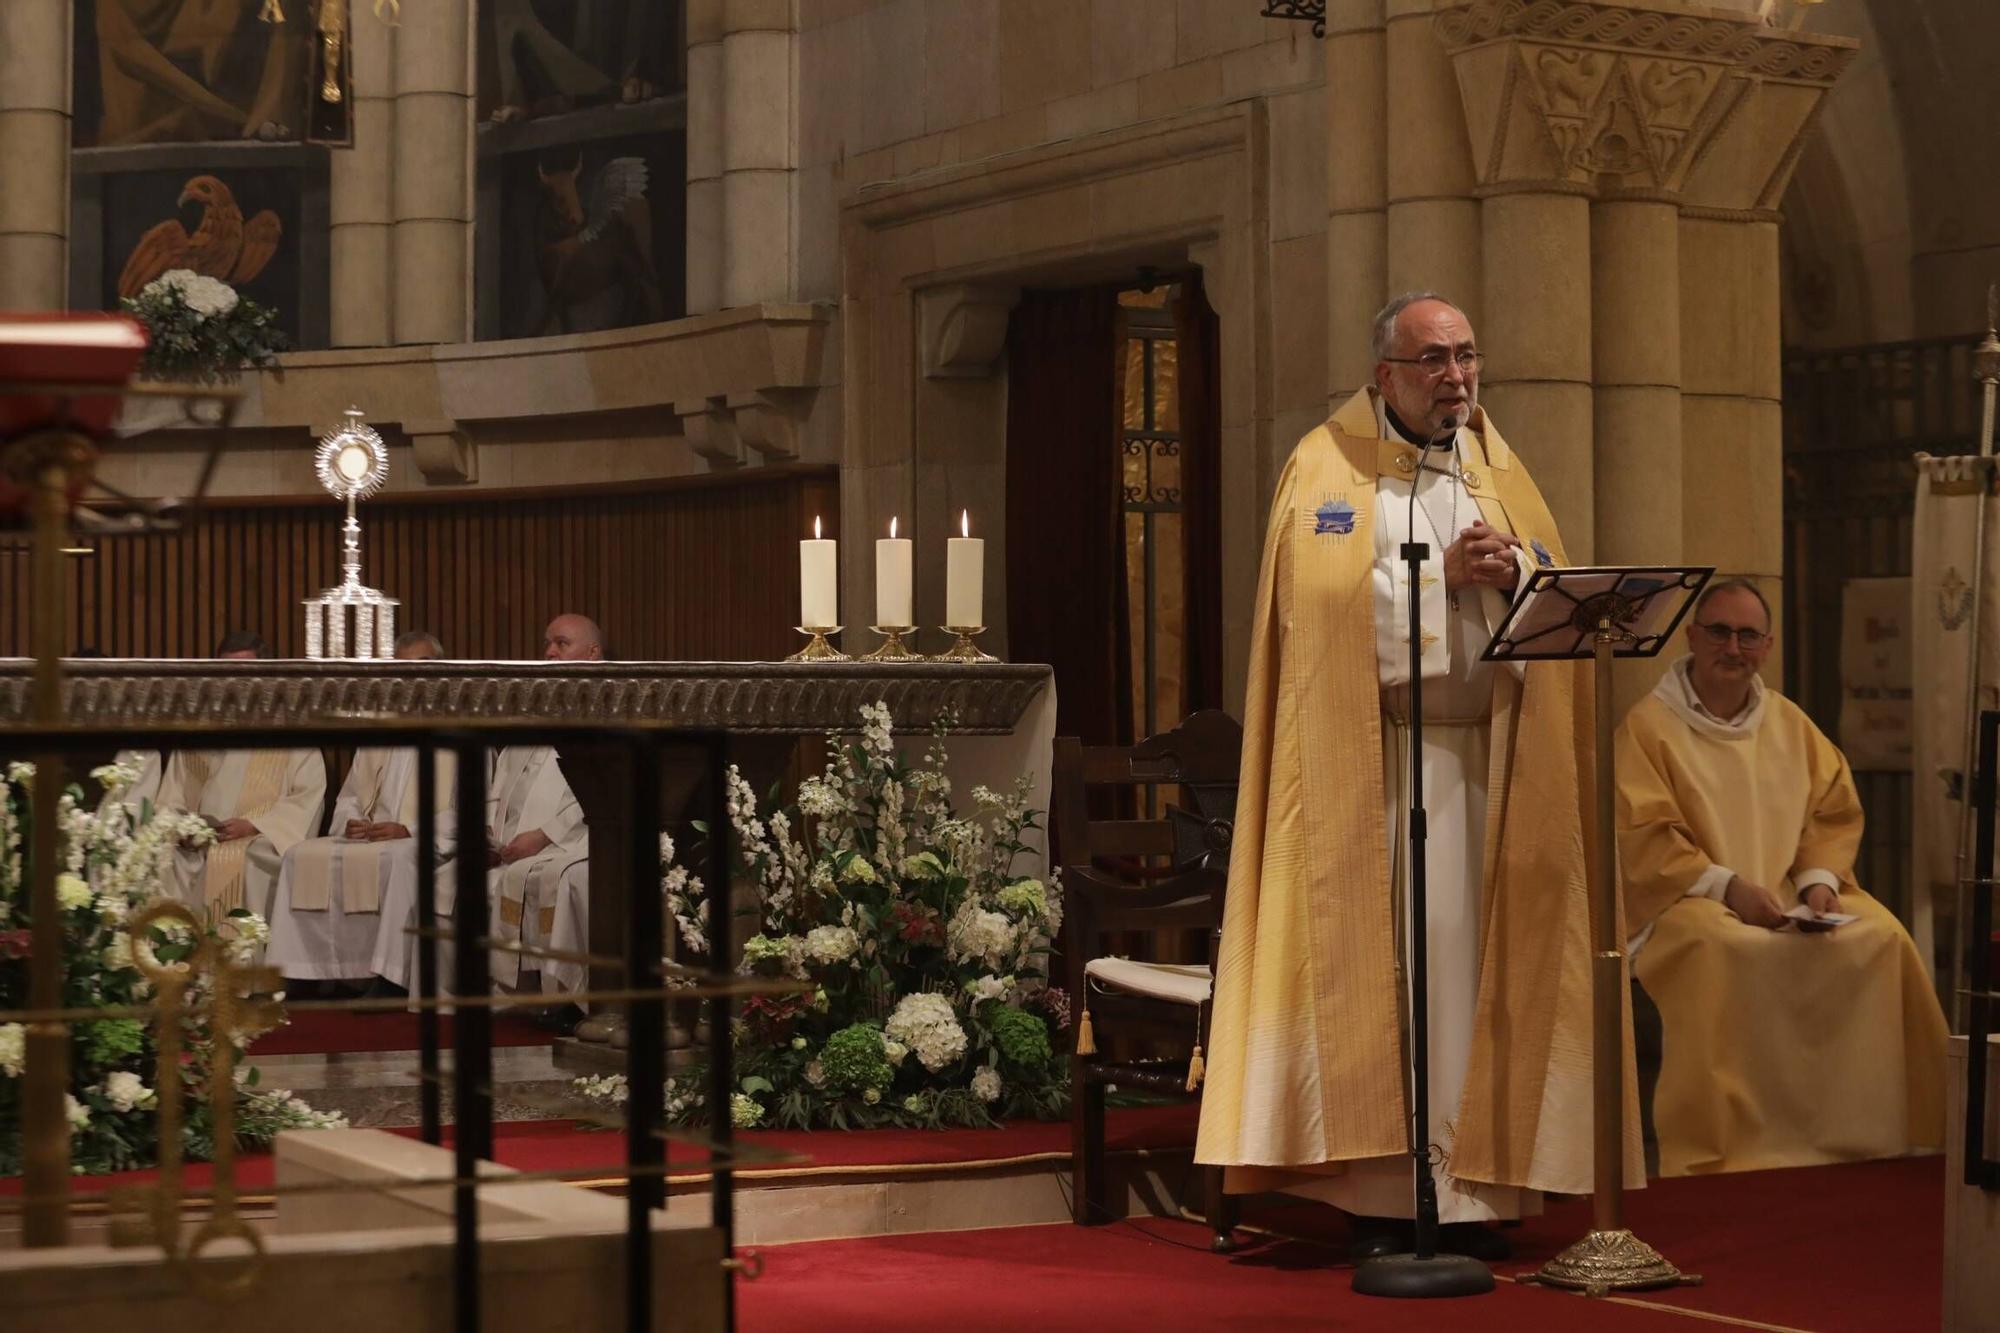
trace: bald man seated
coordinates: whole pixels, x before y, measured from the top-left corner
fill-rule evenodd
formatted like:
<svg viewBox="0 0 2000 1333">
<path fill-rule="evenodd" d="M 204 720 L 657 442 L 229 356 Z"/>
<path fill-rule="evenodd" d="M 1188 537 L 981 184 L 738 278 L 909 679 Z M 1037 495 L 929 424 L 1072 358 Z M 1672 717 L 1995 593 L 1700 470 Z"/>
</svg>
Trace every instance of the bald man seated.
<svg viewBox="0 0 2000 1333">
<path fill-rule="evenodd" d="M 1856 883 L 1854 870 L 1863 827 L 1862 809 L 1846 759 L 1795 704 L 1762 684 L 1757 674 L 1772 646 L 1770 609 L 1754 585 L 1734 579 L 1713 585 L 1697 601 L 1686 632 L 1688 652 L 1630 712 L 1617 738 L 1618 837 L 1634 975 L 1662 1014 L 1662 1061 L 1653 1101 L 1662 1176 L 1753 1170 L 1892 1156 L 1939 1147 L 1944 1131 L 1946 1023 L 1922 961 L 1900 921 Z"/>
</svg>

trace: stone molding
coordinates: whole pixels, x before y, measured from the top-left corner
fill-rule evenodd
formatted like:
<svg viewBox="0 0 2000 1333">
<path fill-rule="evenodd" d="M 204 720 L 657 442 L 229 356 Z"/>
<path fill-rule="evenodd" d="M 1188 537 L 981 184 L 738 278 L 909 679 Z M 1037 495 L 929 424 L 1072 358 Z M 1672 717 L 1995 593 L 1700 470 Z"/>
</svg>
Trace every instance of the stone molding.
<svg viewBox="0 0 2000 1333">
<path fill-rule="evenodd" d="M 975 284 L 953 284 L 919 291 L 917 298 L 924 375 L 928 378 L 985 378 L 1004 349 L 1011 309 L 1019 302 L 1020 291 L 1018 287 Z"/>
<path fill-rule="evenodd" d="M 120 743 L 142 746 L 145 728 L 363 723 L 534 722 L 718 729 L 743 733 L 802 734 L 854 730 L 862 703 L 887 703 L 898 731 L 927 731 L 949 718 L 956 734 L 1010 733 L 1053 673 L 1040 664 L 632 663 L 272 661 L 236 664 L 207 660 L 139 660 L 66 662 L 63 686 L 68 724 L 132 730 Z M 0 724 L 31 725 L 31 661 L 0 658 Z"/>
<path fill-rule="evenodd" d="M 1454 61 L 1468 123 L 1480 196 L 1535 188 L 1605 197 L 1665 197 L 1722 209 L 1752 210 L 1773 207 L 1796 160 L 1797 146 L 1826 89 L 1850 65 L 1859 47 L 1847 39 L 1779 32 L 1747 16 L 1591 0 L 1477 0 L 1438 11 L 1433 28 Z"/>
<path fill-rule="evenodd" d="M 708 417 L 750 411 L 755 419 L 745 434 L 759 456 L 786 460 L 796 457 L 815 389 L 839 376 L 826 354 L 836 312 L 829 304 L 759 304 L 657 324 L 592 333 L 456 344 L 344 349 L 286 354 L 281 370 L 244 376 L 245 397 L 232 426 L 241 431 L 292 429 L 316 434 L 353 402 L 374 422 L 402 422 L 424 477 L 434 483 L 465 483 L 478 479 L 473 422 L 521 422 L 649 410 L 678 414 L 696 453 L 734 465 L 749 461 L 733 422 L 720 433 Z"/>
</svg>

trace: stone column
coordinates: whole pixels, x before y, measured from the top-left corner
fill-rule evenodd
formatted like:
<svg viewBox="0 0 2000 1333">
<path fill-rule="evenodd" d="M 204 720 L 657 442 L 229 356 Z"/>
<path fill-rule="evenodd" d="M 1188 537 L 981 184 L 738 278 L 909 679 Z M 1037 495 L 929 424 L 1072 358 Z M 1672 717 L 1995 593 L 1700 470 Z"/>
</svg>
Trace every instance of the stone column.
<svg viewBox="0 0 2000 1333">
<path fill-rule="evenodd" d="M 1371 378 L 1374 361 L 1370 344 L 1372 318 L 1387 298 L 1387 202 L 1386 51 L 1383 0 L 1332 0 L 1327 12 L 1326 69 L 1329 210 L 1327 232 L 1329 387 L 1335 404 Z"/>
<path fill-rule="evenodd" d="M 10 0 L 0 6 L 0 161 L 6 164 L 6 184 L 0 191 L 0 310 L 61 310 L 67 306 L 68 226 L 70 203 L 71 73 L 72 7 L 68 0 Z"/>
<path fill-rule="evenodd" d="M 793 129 L 793 59 L 795 39 L 791 0 L 724 0 L 722 44 L 722 306 L 789 300 L 793 292 L 795 135 Z"/>
<path fill-rule="evenodd" d="M 395 220 L 393 192 L 396 143 L 394 49 L 396 29 L 364 12 L 356 14 L 347 37 L 351 54 L 353 147 L 329 153 L 330 340 L 334 347 L 379 346 L 392 342 L 394 295 L 392 248 Z"/>
<path fill-rule="evenodd" d="M 471 334 L 474 109 L 472 5 L 469 0 L 426 0 L 425 4 L 404 6 L 394 45 L 393 279 L 395 300 L 392 330 L 395 343 L 446 343 L 467 341 Z"/>
<path fill-rule="evenodd" d="M 1689 208 L 1679 222 L 1682 385 L 1681 389 L 1683 545 L 1688 560 L 1717 565 L 1721 573 L 1756 577 L 1775 606 L 1782 581 L 1782 433 L 1777 221 L 1717 216 Z"/>
<path fill-rule="evenodd" d="M 686 226 L 685 271 L 688 314 L 709 313 L 723 307 L 723 139 L 724 133 L 723 0 L 688 0 L 686 11 L 687 73 Z"/>
<path fill-rule="evenodd" d="M 1384 42 L 1386 89 L 1386 292 L 1391 295 L 1414 289 L 1437 289 L 1458 302 L 1478 328 L 1481 322 L 1481 229 L 1472 156 L 1452 62 L 1433 28 L 1433 0 L 1387 0 Z"/>
<path fill-rule="evenodd" d="M 1481 393 L 1499 426 L 1527 462 L 1559 525 L 1568 557 L 1579 564 L 1597 558 L 1592 498 L 1595 469 L 1593 460 L 1591 246 L 1589 202 L 1581 195 L 1536 187 L 1540 182 L 1511 182 L 1481 202 L 1485 312 L 1475 327 L 1488 358 Z"/>
</svg>

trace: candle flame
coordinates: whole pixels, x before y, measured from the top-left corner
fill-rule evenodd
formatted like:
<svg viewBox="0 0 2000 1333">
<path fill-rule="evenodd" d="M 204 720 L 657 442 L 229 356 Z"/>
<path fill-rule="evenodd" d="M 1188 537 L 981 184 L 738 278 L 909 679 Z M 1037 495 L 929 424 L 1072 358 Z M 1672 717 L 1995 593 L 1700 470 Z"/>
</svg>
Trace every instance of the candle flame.
<svg viewBox="0 0 2000 1333">
<path fill-rule="evenodd" d="M 814 522 L 814 539 L 818 541 L 821 537 L 821 519 L 816 514 Z"/>
<path fill-rule="evenodd" d="M 889 533 L 891 540 L 896 539 L 898 521 L 897 517 L 892 516 Z"/>
<path fill-rule="evenodd" d="M 961 533 L 962 537 L 969 538 L 969 511 L 962 509 L 961 520 Z"/>
</svg>

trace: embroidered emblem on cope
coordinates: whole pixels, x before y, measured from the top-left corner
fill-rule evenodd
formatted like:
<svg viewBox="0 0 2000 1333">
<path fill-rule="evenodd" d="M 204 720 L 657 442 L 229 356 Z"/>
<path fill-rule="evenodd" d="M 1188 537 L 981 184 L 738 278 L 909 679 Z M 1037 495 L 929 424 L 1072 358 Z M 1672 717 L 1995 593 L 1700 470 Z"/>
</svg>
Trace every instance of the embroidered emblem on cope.
<svg viewBox="0 0 2000 1333">
<path fill-rule="evenodd" d="M 1553 567 L 1554 563 L 1552 554 L 1540 539 L 1533 539 L 1529 544 L 1539 566 L 1544 568 Z"/>
<path fill-rule="evenodd" d="M 1314 534 L 1344 536 L 1353 533 L 1358 512 L 1342 497 L 1335 497 L 1323 502 L 1314 512 Z"/>
</svg>

